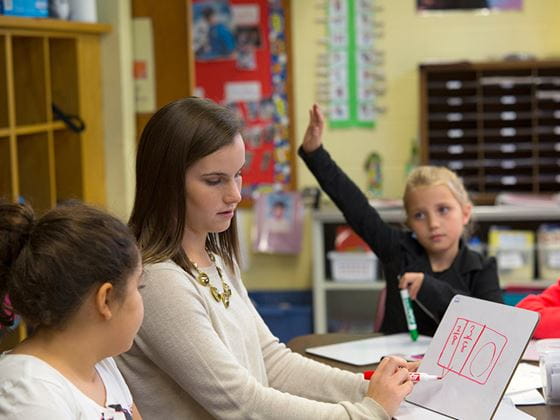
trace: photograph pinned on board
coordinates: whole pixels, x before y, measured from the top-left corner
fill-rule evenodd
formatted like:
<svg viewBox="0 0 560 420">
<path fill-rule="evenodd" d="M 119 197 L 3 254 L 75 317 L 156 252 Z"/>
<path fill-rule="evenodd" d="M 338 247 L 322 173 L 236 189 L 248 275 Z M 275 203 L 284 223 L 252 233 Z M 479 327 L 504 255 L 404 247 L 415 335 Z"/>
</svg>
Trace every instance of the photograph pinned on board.
<svg viewBox="0 0 560 420">
<path fill-rule="evenodd" d="M 229 0 L 206 0 L 193 3 L 193 47 L 197 61 L 234 60 L 237 69 L 254 71 L 257 67 L 256 51 L 262 47 L 263 43 L 262 29 L 260 23 L 260 5 L 248 4 L 230 4 Z"/>
<path fill-rule="evenodd" d="M 268 212 L 267 223 L 270 223 L 269 230 L 272 232 L 286 232 L 290 230 L 292 222 L 292 218 L 290 217 L 290 213 L 292 209 L 289 208 L 290 204 L 284 197 L 279 198 L 275 198 L 274 200 L 269 200 L 268 205 Z"/>
<path fill-rule="evenodd" d="M 300 252 L 301 248 L 303 217 L 303 202 L 299 193 L 295 192 L 277 192 L 268 194 L 262 194 L 255 200 L 256 219 L 257 217 L 254 234 L 254 248 L 255 252 L 271 253 L 296 254 Z"/>
<path fill-rule="evenodd" d="M 235 30 L 235 38 L 237 47 L 237 60 L 236 64 L 237 68 L 245 70 L 256 70 L 256 58 L 255 53 L 257 49 L 261 47 L 261 34 L 258 26 L 237 26 Z"/>
<path fill-rule="evenodd" d="M 196 60 L 204 61 L 211 60 L 228 59 L 232 58 L 236 47 L 235 38 L 233 30 L 232 13 L 229 1 L 225 0 L 215 0 L 213 1 L 206 1 L 193 4 L 193 44 Z"/>
<path fill-rule="evenodd" d="M 382 159 L 379 153 L 374 151 L 369 154 L 368 155 L 364 164 L 364 168 L 366 172 L 366 176 L 367 184 L 366 193 L 369 198 L 379 198 L 383 196 L 383 184 L 382 163 Z"/>
</svg>

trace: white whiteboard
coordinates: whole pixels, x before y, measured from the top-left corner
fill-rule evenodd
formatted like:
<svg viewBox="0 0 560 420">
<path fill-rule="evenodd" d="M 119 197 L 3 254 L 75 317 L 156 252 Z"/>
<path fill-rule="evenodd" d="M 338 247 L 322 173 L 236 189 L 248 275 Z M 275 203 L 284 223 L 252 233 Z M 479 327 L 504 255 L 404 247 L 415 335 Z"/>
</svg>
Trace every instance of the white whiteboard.
<svg viewBox="0 0 560 420">
<path fill-rule="evenodd" d="M 434 382 L 421 382 L 415 385 L 413 391 L 405 400 L 451 417 L 466 420 L 491 419 L 501 399 L 539 319 L 538 313 L 514 307 L 460 295 L 456 295 L 452 300 L 419 367 L 419 371 L 443 376 L 442 380 Z"/>
<path fill-rule="evenodd" d="M 420 335 L 416 341 L 412 341 L 411 337 L 409 333 L 400 333 L 396 334 L 376 337 L 322 346 L 314 347 L 306 349 L 306 352 L 312 354 L 328 358 L 353 365 L 362 366 L 380 362 L 381 358 L 388 355 L 399 355 L 404 358 L 425 353 L 431 340 L 431 337 Z"/>
</svg>

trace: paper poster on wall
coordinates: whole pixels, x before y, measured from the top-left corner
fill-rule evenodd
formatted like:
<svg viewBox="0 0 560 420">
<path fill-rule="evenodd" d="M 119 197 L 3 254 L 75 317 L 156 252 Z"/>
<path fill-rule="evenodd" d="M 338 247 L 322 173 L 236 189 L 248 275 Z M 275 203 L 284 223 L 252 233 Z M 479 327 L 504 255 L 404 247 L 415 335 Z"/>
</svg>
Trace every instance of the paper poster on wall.
<svg viewBox="0 0 560 420">
<path fill-rule="evenodd" d="M 260 83 L 257 81 L 252 81 L 248 82 L 225 82 L 225 99 L 227 103 L 244 102 L 252 102 L 254 103 L 260 101 L 262 98 L 262 89 Z"/>
<path fill-rule="evenodd" d="M 295 254 L 301 252 L 301 247 L 304 207 L 299 193 L 293 192 L 279 192 L 260 195 L 255 201 L 256 221 L 254 235 L 253 249 L 257 252 L 270 253 Z"/>
<path fill-rule="evenodd" d="M 284 9 L 282 0 L 193 0 L 193 42 L 196 53 L 195 62 L 195 91 L 238 112 L 244 122 L 243 136 L 246 144 L 247 163 L 243 170 L 243 198 L 251 200 L 257 193 L 273 191 L 277 186 L 291 188 L 292 180 L 292 146 L 288 137 L 287 61 L 287 53 Z M 218 33 L 229 42 L 222 42 L 225 46 L 217 53 L 218 48 L 211 45 L 217 43 Z M 222 29 L 216 30 L 217 25 Z"/>
<path fill-rule="evenodd" d="M 260 9 L 259 5 L 253 4 L 244 4 L 242 5 L 236 5 L 232 7 L 236 29 L 236 46 L 237 51 L 236 64 L 238 69 L 245 70 L 256 70 L 257 61 L 256 56 L 256 52 L 262 45 L 262 35 L 259 27 Z"/>
<path fill-rule="evenodd" d="M 373 127 L 376 116 L 376 108 L 375 104 L 376 94 L 375 83 L 379 77 L 375 71 L 375 41 L 374 0 L 355 1 L 351 0 L 330 0 L 328 4 L 329 82 L 330 89 L 329 96 L 330 107 L 329 122 L 332 127 L 338 128 L 355 126 L 368 127 Z"/>
<path fill-rule="evenodd" d="M 223 1 L 216 0 L 193 4 L 193 36 L 194 48 L 196 60 L 202 61 L 211 60 L 222 60 L 232 58 L 235 48 L 235 41 L 232 24 L 232 14 L 229 2 Z"/>
<path fill-rule="evenodd" d="M 153 37 L 151 19 L 146 17 L 133 18 L 132 27 L 134 35 L 133 56 L 133 69 L 135 97 L 135 108 L 137 113 L 146 113 L 155 112 L 156 108 L 155 91 L 155 68 L 153 50 Z"/>
</svg>

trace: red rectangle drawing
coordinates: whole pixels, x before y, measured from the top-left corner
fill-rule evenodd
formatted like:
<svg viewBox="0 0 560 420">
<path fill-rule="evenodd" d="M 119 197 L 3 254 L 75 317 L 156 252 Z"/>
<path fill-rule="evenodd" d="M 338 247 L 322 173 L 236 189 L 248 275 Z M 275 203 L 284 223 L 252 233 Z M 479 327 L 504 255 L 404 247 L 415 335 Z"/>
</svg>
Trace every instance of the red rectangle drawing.
<svg viewBox="0 0 560 420">
<path fill-rule="evenodd" d="M 452 299 L 448 308 L 443 317 L 418 369 L 423 372 L 442 377 L 441 381 L 426 381 L 416 384 L 405 400 L 422 410 L 409 413 L 411 418 L 421 418 L 426 409 L 454 419 L 469 420 L 489 419 L 493 418 L 522 355 L 539 319 L 538 313 L 506 305 L 456 294 Z"/>
<path fill-rule="evenodd" d="M 466 325 L 467 321 L 463 319 L 457 319 L 455 324 L 447 339 L 446 343 L 439 356 L 438 361 L 438 365 L 442 367 L 449 368 L 451 365 L 452 360 L 459 343 L 460 338 L 462 335 Z"/>
<path fill-rule="evenodd" d="M 440 354 L 437 364 L 444 369 L 443 376 L 451 372 L 474 382 L 481 384 L 485 384 L 499 359 L 507 343 L 507 338 L 502 334 L 494 330 L 489 328 L 485 325 L 462 318 L 457 318 L 453 328 L 449 334 L 445 345 Z"/>
</svg>

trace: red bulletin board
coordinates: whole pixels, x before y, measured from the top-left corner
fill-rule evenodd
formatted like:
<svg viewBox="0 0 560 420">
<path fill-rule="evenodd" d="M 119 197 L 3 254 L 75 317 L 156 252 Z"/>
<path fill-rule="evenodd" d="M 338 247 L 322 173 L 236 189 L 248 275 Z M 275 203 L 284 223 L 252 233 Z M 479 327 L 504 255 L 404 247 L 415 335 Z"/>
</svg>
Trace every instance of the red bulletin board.
<svg viewBox="0 0 560 420">
<path fill-rule="evenodd" d="M 286 37 L 287 29 L 287 12 L 285 2 L 281 0 L 193 0 L 193 47 L 195 51 L 195 95 L 210 98 L 237 111 L 245 123 L 243 133 L 246 146 L 246 165 L 243 171 L 243 198 L 250 201 L 257 193 L 280 189 L 289 190 L 294 188 L 294 148 L 290 141 L 289 113 L 292 109 L 288 104 L 288 73 L 287 68 L 288 46 Z"/>
<path fill-rule="evenodd" d="M 225 82 L 238 81 L 259 81 L 262 86 L 262 94 L 266 97 L 270 96 L 272 91 L 271 84 L 272 84 L 270 70 L 270 48 L 268 40 L 268 0 L 230 0 L 226 2 L 221 2 L 202 0 L 195 0 L 192 4 L 212 5 L 219 3 L 225 3 L 231 6 L 238 4 L 244 5 L 250 3 L 258 5 L 260 10 L 260 18 L 261 46 L 255 48 L 256 66 L 255 70 L 249 69 L 241 70 L 237 68 L 237 62 L 235 52 L 226 57 L 203 60 L 197 58 L 195 62 L 196 84 L 197 87 L 203 87 L 205 96 L 223 104 L 225 97 L 224 87 Z"/>
</svg>

